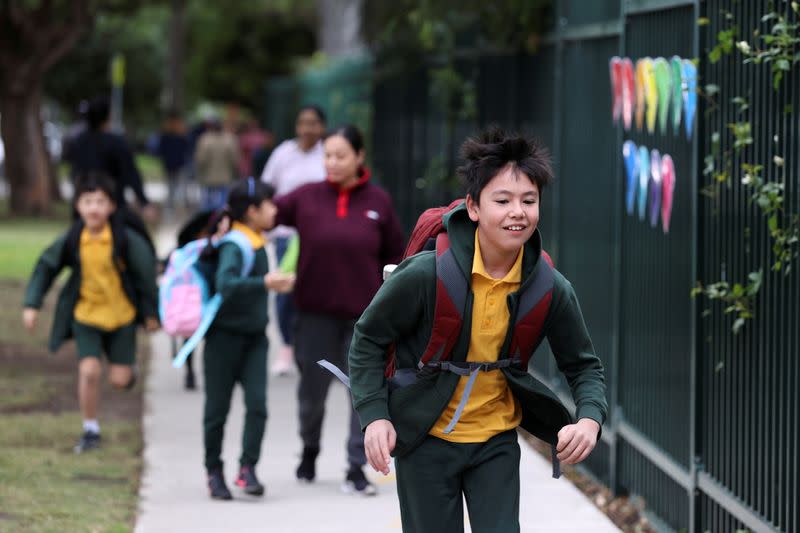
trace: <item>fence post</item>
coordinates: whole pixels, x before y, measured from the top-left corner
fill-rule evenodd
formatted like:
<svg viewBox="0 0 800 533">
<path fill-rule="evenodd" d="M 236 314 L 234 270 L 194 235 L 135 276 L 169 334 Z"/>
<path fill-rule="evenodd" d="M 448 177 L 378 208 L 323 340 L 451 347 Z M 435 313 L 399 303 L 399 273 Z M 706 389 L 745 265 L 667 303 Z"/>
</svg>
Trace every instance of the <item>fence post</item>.
<svg viewBox="0 0 800 533">
<path fill-rule="evenodd" d="M 699 491 L 697 487 L 698 472 L 702 467 L 701 463 L 702 459 L 699 455 L 699 425 L 701 421 L 699 416 L 701 407 L 699 400 L 700 396 L 698 375 L 700 363 L 699 359 L 698 330 L 700 323 L 696 300 L 692 299 L 690 305 L 691 314 L 690 339 L 691 352 L 690 357 L 690 399 L 689 403 L 690 429 L 689 442 L 690 472 L 692 485 L 688 495 L 689 501 L 689 524 L 688 533 L 700 533 L 702 524 L 699 501 Z M 700 118 L 704 115 L 698 111 L 697 131 L 692 141 L 692 177 L 691 190 L 696 192 L 692 196 L 692 231 L 691 252 L 692 256 L 691 267 L 693 280 L 698 279 L 699 265 L 700 258 L 698 245 L 699 235 L 699 177 L 702 171 L 700 167 L 698 154 L 699 146 L 699 140 L 705 128 L 701 126 L 704 121 Z M 693 51 L 693 56 L 700 58 L 700 44 L 699 40 L 700 28 L 697 23 L 701 15 L 699 0 L 695 0 L 693 7 L 694 12 Z"/>
</svg>

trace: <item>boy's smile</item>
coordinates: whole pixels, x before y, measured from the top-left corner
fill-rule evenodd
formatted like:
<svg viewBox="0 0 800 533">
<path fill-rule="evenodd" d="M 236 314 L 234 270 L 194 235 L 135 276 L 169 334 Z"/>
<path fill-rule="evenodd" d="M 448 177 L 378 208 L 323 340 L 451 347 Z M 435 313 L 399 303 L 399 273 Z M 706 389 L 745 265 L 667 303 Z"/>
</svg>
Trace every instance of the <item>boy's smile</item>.
<svg viewBox="0 0 800 533">
<path fill-rule="evenodd" d="M 488 255 L 505 259 L 511 257 L 515 258 L 520 249 L 532 235 L 538 224 L 539 218 L 539 187 L 514 166 L 509 164 L 487 183 L 480 193 L 479 204 L 468 195 L 467 206 L 470 219 L 479 224 L 479 239 L 482 252 Z"/>
</svg>

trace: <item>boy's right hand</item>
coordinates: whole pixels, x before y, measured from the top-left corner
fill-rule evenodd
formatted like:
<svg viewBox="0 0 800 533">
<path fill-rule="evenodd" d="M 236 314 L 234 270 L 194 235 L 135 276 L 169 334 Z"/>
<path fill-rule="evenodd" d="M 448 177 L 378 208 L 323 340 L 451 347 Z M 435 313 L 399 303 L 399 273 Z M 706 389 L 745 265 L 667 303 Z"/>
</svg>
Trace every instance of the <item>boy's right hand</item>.
<svg viewBox="0 0 800 533">
<path fill-rule="evenodd" d="M 36 325 L 37 320 L 39 311 L 34 308 L 29 308 L 25 307 L 23 311 L 23 315 L 22 317 L 24 326 L 28 331 L 32 333 Z"/>
<path fill-rule="evenodd" d="M 397 435 L 396 431 L 392 423 L 389 420 L 383 419 L 372 421 L 366 428 L 364 440 L 367 459 L 370 465 L 375 471 L 388 475 L 390 470 L 389 467 L 391 463 L 391 453 L 395 448 Z"/>
</svg>

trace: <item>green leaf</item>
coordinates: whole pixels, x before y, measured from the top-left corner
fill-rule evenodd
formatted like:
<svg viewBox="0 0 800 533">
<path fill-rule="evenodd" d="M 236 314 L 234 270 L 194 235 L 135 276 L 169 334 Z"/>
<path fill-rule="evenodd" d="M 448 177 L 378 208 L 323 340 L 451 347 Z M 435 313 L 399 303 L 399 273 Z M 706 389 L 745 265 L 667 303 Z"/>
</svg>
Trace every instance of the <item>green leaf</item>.
<svg viewBox="0 0 800 533">
<path fill-rule="evenodd" d="M 745 319 L 740 317 L 734 321 L 732 329 L 734 334 L 738 334 L 742 328 L 745 324 Z"/>
<path fill-rule="evenodd" d="M 697 19 L 697 25 L 700 26 L 706 26 L 710 23 L 710 19 L 706 17 L 701 17 Z"/>
<path fill-rule="evenodd" d="M 718 85 L 714 84 L 707 84 L 704 88 L 705 93 L 709 96 L 712 96 L 716 94 L 720 91 L 720 87 Z"/>
<path fill-rule="evenodd" d="M 778 228 L 778 219 L 777 215 L 773 215 L 769 217 L 768 222 L 768 227 L 771 232 L 775 232 Z"/>
</svg>

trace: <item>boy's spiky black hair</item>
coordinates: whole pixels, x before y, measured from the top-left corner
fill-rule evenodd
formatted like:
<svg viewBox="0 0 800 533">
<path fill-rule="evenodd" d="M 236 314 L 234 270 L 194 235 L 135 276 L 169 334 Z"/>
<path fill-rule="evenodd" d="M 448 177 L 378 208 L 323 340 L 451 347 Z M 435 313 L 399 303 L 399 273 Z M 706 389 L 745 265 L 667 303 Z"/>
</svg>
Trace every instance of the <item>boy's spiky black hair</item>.
<svg viewBox="0 0 800 533">
<path fill-rule="evenodd" d="M 546 186 L 552 182 L 553 177 L 549 153 L 538 141 L 517 133 L 508 133 L 496 126 L 491 126 L 477 135 L 466 140 L 461 147 L 461 153 L 464 163 L 458 170 L 458 174 L 465 182 L 466 192 L 475 202 L 479 204 L 480 193 L 489 181 L 508 165 L 512 165 L 515 172 L 523 174 L 538 186 L 540 194 Z"/>
</svg>

